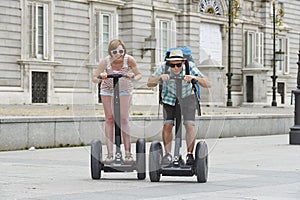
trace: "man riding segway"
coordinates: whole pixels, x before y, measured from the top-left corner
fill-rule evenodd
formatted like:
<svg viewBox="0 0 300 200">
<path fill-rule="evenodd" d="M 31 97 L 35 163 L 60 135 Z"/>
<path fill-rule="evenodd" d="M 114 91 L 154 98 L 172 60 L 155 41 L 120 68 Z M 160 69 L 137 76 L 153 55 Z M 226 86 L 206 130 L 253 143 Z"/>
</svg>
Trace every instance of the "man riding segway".
<svg viewBox="0 0 300 200">
<path fill-rule="evenodd" d="M 161 161 L 161 166 L 167 166 L 175 162 L 184 163 L 178 150 L 181 146 L 181 125 L 176 123 L 176 134 L 174 158 L 173 158 L 171 153 L 172 135 L 172 130 L 174 126 L 174 119 L 180 118 L 180 124 L 181 122 L 181 116 L 175 116 L 179 114 L 176 106 L 180 104 L 180 111 L 182 111 L 183 121 L 186 131 L 187 157 L 185 165 L 193 166 L 195 161 L 193 154 L 195 143 L 196 134 L 195 127 L 195 94 L 191 83 L 198 82 L 203 87 L 210 87 L 210 83 L 196 67 L 194 63 L 186 60 L 181 49 L 177 48 L 178 49 L 172 49 L 166 58 L 166 62 L 152 74 L 147 83 L 148 87 L 154 87 L 158 84 L 159 80 L 162 80 L 162 98 L 164 123 L 163 128 L 162 135 L 165 153 Z M 166 175 L 171 175 L 176 173 L 170 173 L 172 170 L 175 172 L 175 168 L 166 170 Z M 194 168 L 189 168 L 193 172 L 189 172 L 186 174 L 194 174 Z M 181 95 L 177 96 L 178 89 L 180 89 Z M 178 130 L 180 130 L 180 134 L 176 135 Z M 154 178 L 154 181 L 159 181 L 155 178 Z M 151 173 L 150 178 L 151 180 Z"/>
</svg>

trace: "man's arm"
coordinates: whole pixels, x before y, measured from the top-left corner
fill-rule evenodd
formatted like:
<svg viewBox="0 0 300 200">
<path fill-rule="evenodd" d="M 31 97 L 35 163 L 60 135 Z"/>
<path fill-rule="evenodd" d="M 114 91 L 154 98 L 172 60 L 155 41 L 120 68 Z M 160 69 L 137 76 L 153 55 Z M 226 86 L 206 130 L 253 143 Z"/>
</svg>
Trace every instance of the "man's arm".
<svg viewBox="0 0 300 200">
<path fill-rule="evenodd" d="M 149 87 L 153 87 L 157 86 L 158 82 L 160 78 L 160 76 L 150 76 L 148 79 L 147 86 Z"/>
<path fill-rule="evenodd" d="M 168 74 L 162 74 L 158 76 L 153 76 L 149 77 L 147 84 L 148 87 L 153 87 L 157 86 L 158 82 L 160 79 L 164 82 L 169 82 L 170 80 L 170 75 Z"/>
<path fill-rule="evenodd" d="M 189 82 L 192 80 L 190 79 L 196 79 L 200 86 L 206 88 L 210 88 L 211 86 L 211 82 L 208 78 L 203 75 L 201 71 L 197 68 L 195 64 L 190 62 L 191 75 L 187 75 L 187 76 L 191 76 L 184 79 Z"/>
<path fill-rule="evenodd" d="M 148 78 L 147 86 L 150 87 L 156 87 L 160 79 L 163 78 L 161 79 L 165 81 L 166 79 L 167 81 L 167 77 L 164 77 L 164 74 L 161 72 L 164 70 L 163 67 L 165 65 L 161 65 L 163 66 L 157 68 L 155 72 Z"/>
<path fill-rule="evenodd" d="M 201 77 L 195 76 L 193 77 L 197 80 L 201 87 L 208 88 L 212 87 L 211 86 L 211 84 L 210 80 L 206 77 Z"/>
</svg>

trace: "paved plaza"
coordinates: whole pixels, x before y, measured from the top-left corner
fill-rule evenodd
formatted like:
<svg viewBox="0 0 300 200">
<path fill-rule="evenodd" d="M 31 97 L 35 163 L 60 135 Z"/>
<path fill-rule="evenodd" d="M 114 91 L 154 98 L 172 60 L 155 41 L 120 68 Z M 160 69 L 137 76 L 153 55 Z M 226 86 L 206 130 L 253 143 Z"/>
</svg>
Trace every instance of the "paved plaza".
<svg viewBox="0 0 300 200">
<path fill-rule="evenodd" d="M 218 139 L 207 139 L 209 150 L 209 175 L 207 184 L 197 183 L 196 177 L 162 177 L 159 183 L 150 182 L 148 172 L 145 180 L 137 180 L 135 172 L 129 173 L 102 173 L 101 180 L 91 180 L 90 175 L 90 147 L 59 148 L 0 152 L 0 199 L 7 200 L 13 199 L 56 200 L 73 199 L 71 200 L 98 199 L 189 199 L 215 200 L 219 199 L 256 200 L 295 200 L 300 198 L 300 145 L 288 145 L 289 135 L 282 135 L 247 137 L 238 137 Z M 147 159 L 149 150 L 150 143 L 147 143 Z"/>
</svg>

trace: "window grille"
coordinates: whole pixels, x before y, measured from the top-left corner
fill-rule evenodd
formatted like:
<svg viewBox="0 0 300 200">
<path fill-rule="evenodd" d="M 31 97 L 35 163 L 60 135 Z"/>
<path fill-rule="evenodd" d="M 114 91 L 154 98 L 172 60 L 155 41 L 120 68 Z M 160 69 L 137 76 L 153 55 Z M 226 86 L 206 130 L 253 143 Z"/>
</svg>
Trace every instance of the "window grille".
<svg viewBox="0 0 300 200">
<path fill-rule="evenodd" d="M 48 72 L 32 72 L 32 103 L 47 103 L 48 89 Z"/>
</svg>

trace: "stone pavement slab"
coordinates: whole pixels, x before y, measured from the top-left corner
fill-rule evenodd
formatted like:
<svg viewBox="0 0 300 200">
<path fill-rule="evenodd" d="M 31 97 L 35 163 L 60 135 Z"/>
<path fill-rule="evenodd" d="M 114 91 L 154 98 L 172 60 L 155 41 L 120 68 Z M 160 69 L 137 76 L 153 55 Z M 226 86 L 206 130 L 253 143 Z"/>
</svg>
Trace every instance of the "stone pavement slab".
<svg viewBox="0 0 300 200">
<path fill-rule="evenodd" d="M 300 145 L 288 145 L 288 134 L 283 135 L 248 137 L 240 137 L 217 139 L 207 139 L 209 150 L 209 173 L 208 182 L 204 184 L 196 183 L 196 177 L 161 177 L 161 181 L 157 183 L 150 182 L 148 172 L 145 180 L 137 180 L 136 173 L 102 173 L 101 180 L 91 180 L 90 175 L 90 147 L 63 148 L 16 151 L 0 152 L 0 200 L 14 199 L 51 200 L 70 199 L 74 200 L 95 199 L 202 199 L 206 200 L 231 199 L 295 200 L 300 198 Z M 147 153 L 150 146 L 147 142 Z M 133 144 L 133 152 L 135 152 Z"/>
</svg>

